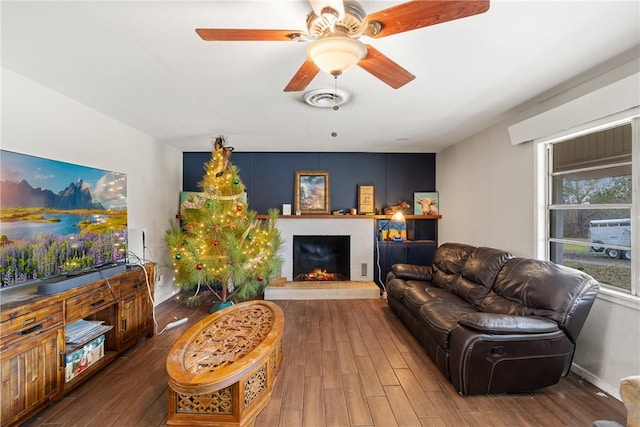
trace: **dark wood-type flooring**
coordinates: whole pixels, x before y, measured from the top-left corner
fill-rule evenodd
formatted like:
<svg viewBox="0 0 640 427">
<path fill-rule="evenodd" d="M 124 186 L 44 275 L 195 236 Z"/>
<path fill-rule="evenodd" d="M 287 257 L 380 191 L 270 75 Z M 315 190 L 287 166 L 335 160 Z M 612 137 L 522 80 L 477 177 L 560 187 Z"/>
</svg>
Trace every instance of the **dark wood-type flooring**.
<svg viewBox="0 0 640 427">
<path fill-rule="evenodd" d="M 283 341 L 285 359 L 269 403 L 253 423 L 251 427 L 338 426 L 545 426 L 590 426 L 594 420 L 607 419 L 624 423 L 626 414 L 623 404 L 572 373 L 556 385 L 535 393 L 461 397 L 439 372 L 424 351 L 390 310 L 384 300 L 336 300 L 276 301 L 285 311 L 286 323 Z M 171 345 L 188 327 L 207 314 L 208 306 L 193 309 L 174 298 L 159 305 L 156 310 L 159 330 L 172 320 L 188 317 L 189 323 L 141 342 L 71 393 L 30 420 L 27 426 L 165 426 L 167 419 L 168 388 L 166 379 L 165 360 Z"/>
</svg>

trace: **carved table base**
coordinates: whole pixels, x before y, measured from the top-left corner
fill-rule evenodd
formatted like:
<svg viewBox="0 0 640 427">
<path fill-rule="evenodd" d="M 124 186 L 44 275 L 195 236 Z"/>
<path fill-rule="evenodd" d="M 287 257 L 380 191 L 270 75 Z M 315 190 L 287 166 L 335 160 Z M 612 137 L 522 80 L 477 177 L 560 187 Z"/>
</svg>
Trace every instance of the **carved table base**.
<svg viewBox="0 0 640 427">
<path fill-rule="evenodd" d="M 190 328 L 173 346 L 167 359 L 167 369 L 169 388 L 169 425 L 208 426 L 242 426 L 251 422 L 269 401 L 272 388 L 282 360 L 282 335 L 284 327 L 284 315 L 279 305 L 266 301 L 251 301 L 232 306 L 206 317 Z"/>
</svg>

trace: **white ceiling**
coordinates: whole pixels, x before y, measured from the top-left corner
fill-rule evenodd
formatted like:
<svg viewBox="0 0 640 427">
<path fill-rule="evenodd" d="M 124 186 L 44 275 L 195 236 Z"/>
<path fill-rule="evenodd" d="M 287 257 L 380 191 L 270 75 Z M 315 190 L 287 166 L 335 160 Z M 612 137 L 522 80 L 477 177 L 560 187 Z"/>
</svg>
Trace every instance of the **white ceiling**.
<svg viewBox="0 0 640 427">
<path fill-rule="evenodd" d="M 338 88 L 351 94 L 351 101 L 338 110 L 313 108 L 300 101 L 304 92 L 286 93 L 282 90 L 306 58 L 306 43 L 282 42 L 204 42 L 194 33 L 195 28 L 248 28 L 305 30 L 305 17 L 310 8 L 307 0 L 275 1 L 36 1 L 1 1 L 2 66 L 16 72 L 138 130 L 187 151 L 208 151 L 212 137 L 224 133 L 237 151 L 436 152 L 499 121 L 510 110 L 612 59 L 637 56 L 640 49 L 640 1 L 493 1 L 487 13 L 367 42 L 415 75 L 416 79 L 396 91 L 357 66 L 338 79 Z M 333 78 L 321 72 L 306 89 L 333 88 Z M 362 5 L 369 14 L 402 1 L 362 1 Z"/>
</svg>

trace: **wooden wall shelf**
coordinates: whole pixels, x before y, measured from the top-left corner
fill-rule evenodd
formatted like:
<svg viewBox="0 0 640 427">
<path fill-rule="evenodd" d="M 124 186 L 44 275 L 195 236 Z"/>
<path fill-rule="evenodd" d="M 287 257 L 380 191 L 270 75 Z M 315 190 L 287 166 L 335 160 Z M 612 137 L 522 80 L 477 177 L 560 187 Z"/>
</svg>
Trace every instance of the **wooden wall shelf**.
<svg viewBox="0 0 640 427">
<path fill-rule="evenodd" d="M 389 219 L 393 216 L 391 215 L 321 215 L 305 214 L 307 215 L 279 215 L 277 219 Z M 405 219 L 410 220 L 410 219 L 437 220 L 442 219 L 441 215 L 434 216 L 432 215 L 404 215 Z M 260 214 L 255 216 L 258 219 L 267 219 L 270 217 L 265 214 Z"/>
</svg>

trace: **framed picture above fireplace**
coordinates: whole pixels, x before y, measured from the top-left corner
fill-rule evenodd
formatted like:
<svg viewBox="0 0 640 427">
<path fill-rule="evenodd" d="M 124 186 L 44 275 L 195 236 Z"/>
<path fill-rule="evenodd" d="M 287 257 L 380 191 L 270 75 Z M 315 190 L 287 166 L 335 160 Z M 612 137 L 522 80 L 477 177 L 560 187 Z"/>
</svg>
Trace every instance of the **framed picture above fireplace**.
<svg viewBox="0 0 640 427">
<path fill-rule="evenodd" d="M 330 194 L 329 175 L 328 171 L 295 171 L 294 188 L 294 204 L 296 212 L 303 214 L 330 214 Z"/>
</svg>

